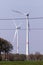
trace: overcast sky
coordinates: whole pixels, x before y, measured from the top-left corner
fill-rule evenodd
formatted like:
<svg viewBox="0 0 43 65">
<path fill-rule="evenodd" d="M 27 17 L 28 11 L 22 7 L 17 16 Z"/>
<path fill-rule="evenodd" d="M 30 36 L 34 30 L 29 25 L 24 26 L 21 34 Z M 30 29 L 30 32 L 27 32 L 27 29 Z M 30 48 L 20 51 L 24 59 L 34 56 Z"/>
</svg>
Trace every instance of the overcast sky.
<svg viewBox="0 0 43 65">
<path fill-rule="evenodd" d="M 16 10 L 24 13 L 25 14 L 29 13 L 29 18 L 39 17 L 43 17 L 43 0 L 0 0 L 0 19 L 1 19 L 2 18 L 15 18 L 20 17 L 18 18 L 22 17 L 21 18 L 26 16 L 19 14 L 18 14 L 14 12 L 12 12 L 12 10 Z M 29 39 L 29 49 L 30 53 L 32 53 L 39 52 L 43 54 L 43 19 L 35 19 L 31 20 L 29 19 L 30 26 Z M 0 37 L 4 38 L 12 43 L 14 47 L 13 53 L 16 53 L 16 39 L 15 37 L 13 44 L 12 41 L 14 37 L 15 30 L 7 30 L 8 29 L 15 29 L 16 28 L 14 24 L 15 22 L 17 26 L 21 26 L 22 29 L 24 29 L 26 26 L 26 20 L 18 20 L 14 21 L 16 20 L 10 21 L 2 21 L 0 20 L 0 32 Z M 26 41 L 25 43 L 26 39 L 26 30 L 25 30 L 19 30 L 19 53 L 25 53 L 25 47 Z M 31 28 L 36 28 L 34 30 Z M 39 28 L 38 30 L 36 29 Z M 6 30 L 4 30 L 5 28 Z M 2 31 L 2 29 L 3 29 L 3 30 Z"/>
</svg>

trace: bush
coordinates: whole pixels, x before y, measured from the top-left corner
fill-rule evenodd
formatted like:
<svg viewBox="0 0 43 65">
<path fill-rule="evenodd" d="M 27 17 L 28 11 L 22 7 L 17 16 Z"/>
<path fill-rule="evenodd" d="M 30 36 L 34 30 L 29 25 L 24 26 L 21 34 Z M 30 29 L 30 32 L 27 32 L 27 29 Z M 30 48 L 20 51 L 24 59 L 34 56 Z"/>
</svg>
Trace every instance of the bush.
<svg viewBox="0 0 43 65">
<path fill-rule="evenodd" d="M 8 59 L 10 61 L 14 61 L 14 55 L 13 54 L 9 54 Z"/>
<path fill-rule="evenodd" d="M 19 60 L 19 54 L 14 54 L 14 60 L 17 61 Z"/>
<path fill-rule="evenodd" d="M 19 54 L 20 57 L 18 58 L 22 61 L 26 60 L 26 55 L 22 54 L 20 56 Z"/>
<path fill-rule="evenodd" d="M 24 61 L 26 58 L 27 57 L 23 54 L 18 55 L 20 54 L 18 54 L 15 54 L 14 56 L 14 60 L 17 61 Z"/>
</svg>

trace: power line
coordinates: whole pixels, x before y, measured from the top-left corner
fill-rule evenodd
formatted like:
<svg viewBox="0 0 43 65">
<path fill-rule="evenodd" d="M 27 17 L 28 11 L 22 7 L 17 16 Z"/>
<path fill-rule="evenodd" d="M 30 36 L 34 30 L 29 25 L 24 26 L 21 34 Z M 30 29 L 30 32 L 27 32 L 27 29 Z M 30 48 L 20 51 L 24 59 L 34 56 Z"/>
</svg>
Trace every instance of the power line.
<svg viewBox="0 0 43 65">
<path fill-rule="evenodd" d="M 28 18 L 31 19 L 43 19 L 43 17 L 35 17 L 33 18 Z"/>
<path fill-rule="evenodd" d="M 28 30 L 43 30 L 43 28 L 31 28 Z M 1 30 L 17 30 L 15 29 L 0 29 Z M 21 30 L 27 30 L 25 29 L 18 29 Z"/>
<path fill-rule="evenodd" d="M 25 20 L 26 18 L 3 18 L 1 19 L 0 20 Z M 28 19 L 32 20 L 33 19 L 43 19 L 43 17 L 35 17 L 33 18 L 28 18 Z"/>
</svg>

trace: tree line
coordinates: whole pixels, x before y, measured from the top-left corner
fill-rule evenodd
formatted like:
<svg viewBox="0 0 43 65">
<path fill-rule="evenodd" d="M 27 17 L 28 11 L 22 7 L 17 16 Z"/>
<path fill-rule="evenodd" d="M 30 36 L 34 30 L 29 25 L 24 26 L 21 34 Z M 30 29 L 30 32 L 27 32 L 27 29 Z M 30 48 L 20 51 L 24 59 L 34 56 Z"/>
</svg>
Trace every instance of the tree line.
<svg viewBox="0 0 43 65">
<path fill-rule="evenodd" d="M 12 44 L 8 41 L 2 38 L 0 38 L 0 62 L 1 60 L 14 61 L 25 61 L 27 56 L 24 54 L 13 54 L 9 52 L 12 50 L 13 50 L 13 48 Z M 32 61 L 30 60 L 35 61 L 41 60 L 39 61 L 43 60 L 43 54 L 41 54 L 37 52 L 38 53 L 33 54 L 29 54 L 28 56 L 28 60 Z M 3 55 L 2 53 L 3 51 Z"/>
<path fill-rule="evenodd" d="M 26 60 L 26 55 L 24 54 L 16 54 L 8 53 L 10 54 L 6 55 L 7 60 L 10 61 L 26 61 L 27 59 Z M 28 56 L 28 61 L 42 61 L 43 59 L 43 55 L 41 54 L 36 55 L 38 54 L 31 54 L 29 55 Z M 5 54 L 2 54 L 2 60 L 5 60 Z"/>
</svg>

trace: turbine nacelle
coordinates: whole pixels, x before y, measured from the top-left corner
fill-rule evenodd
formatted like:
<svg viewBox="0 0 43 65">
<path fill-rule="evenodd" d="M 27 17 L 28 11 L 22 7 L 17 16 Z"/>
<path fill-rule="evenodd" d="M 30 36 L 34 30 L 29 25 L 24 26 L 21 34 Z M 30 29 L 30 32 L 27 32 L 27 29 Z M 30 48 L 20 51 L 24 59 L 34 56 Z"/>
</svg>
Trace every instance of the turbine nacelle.
<svg viewBox="0 0 43 65">
<path fill-rule="evenodd" d="M 19 26 L 17 26 L 16 29 L 21 29 L 21 27 Z"/>
</svg>

